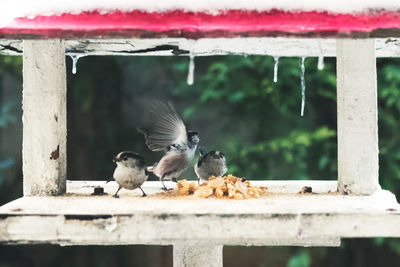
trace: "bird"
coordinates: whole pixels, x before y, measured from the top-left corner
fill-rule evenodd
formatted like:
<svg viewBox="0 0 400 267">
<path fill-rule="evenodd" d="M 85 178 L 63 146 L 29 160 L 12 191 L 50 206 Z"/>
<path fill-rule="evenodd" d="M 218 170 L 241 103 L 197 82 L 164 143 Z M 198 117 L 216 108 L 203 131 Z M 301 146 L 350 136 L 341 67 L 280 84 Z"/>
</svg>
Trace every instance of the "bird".
<svg viewBox="0 0 400 267">
<path fill-rule="evenodd" d="M 144 134 L 146 146 L 153 151 L 164 151 L 165 153 L 159 161 L 152 166 L 148 166 L 147 170 L 157 176 L 161 180 L 163 190 L 171 190 L 166 187 L 163 180 L 171 180 L 176 182 L 179 177 L 188 167 L 194 157 L 197 146 L 200 140 L 198 132 L 187 130 L 185 125 L 173 106 L 170 102 L 166 103 L 159 101 L 155 101 L 148 107 L 148 113 L 150 116 L 150 122 L 148 125 L 136 128 L 138 131 Z"/>
<path fill-rule="evenodd" d="M 198 162 L 194 165 L 195 172 L 198 178 L 198 184 L 202 180 L 207 180 L 211 176 L 223 176 L 227 171 L 226 158 L 223 152 L 217 151 L 211 151 L 207 153 L 204 149 L 199 149 L 200 156 Z"/>
<path fill-rule="evenodd" d="M 118 198 L 118 193 L 122 187 L 123 188 L 133 190 L 137 188 L 141 189 L 142 193 L 142 197 L 148 196 L 141 187 L 147 179 L 149 174 L 147 170 L 144 158 L 138 154 L 130 151 L 123 151 L 118 154 L 113 160 L 117 165 L 114 171 L 113 179 L 118 183 L 119 187 L 113 197 Z"/>
</svg>

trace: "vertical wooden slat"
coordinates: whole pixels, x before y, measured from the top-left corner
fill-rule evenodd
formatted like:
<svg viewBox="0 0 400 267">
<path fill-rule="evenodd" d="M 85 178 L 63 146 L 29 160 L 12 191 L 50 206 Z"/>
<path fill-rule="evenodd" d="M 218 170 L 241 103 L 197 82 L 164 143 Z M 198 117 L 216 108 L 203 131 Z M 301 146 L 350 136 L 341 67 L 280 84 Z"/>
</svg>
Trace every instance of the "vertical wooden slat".
<svg viewBox="0 0 400 267">
<path fill-rule="evenodd" d="M 24 40 L 23 57 L 23 175 L 24 183 L 23 187 L 24 195 L 55 195 L 65 193 L 66 189 L 66 82 L 65 55 L 65 48 L 63 40 Z"/>
<path fill-rule="evenodd" d="M 375 39 L 337 39 L 337 85 L 338 147 L 338 189 L 342 194 L 369 195 L 375 192 L 379 188 L 378 173 L 379 168 L 378 155 L 377 93 L 377 83 L 375 49 Z"/>
<path fill-rule="evenodd" d="M 173 249 L 173 267 L 203 267 L 205 266 L 210 267 L 223 267 L 223 245 L 204 244 L 200 243 L 187 244 L 181 243 L 183 244 L 174 244 Z"/>
</svg>

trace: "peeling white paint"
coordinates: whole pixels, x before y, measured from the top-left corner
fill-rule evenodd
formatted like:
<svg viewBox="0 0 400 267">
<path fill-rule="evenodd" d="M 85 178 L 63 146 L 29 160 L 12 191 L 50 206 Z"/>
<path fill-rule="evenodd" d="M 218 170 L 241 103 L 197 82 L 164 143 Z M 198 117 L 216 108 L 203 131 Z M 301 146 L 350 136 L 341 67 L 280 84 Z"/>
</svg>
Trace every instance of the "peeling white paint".
<svg viewBox="0 0 400 267">
<path fill-rule="evenodd" d="M 223 246 L 221 245 L 212 245 L 205 243 L 192 244 L 184 243 L 174 244 L 173 249 L 173 266 L 176 267 L 222 267 L 223 265 L 223 256 L 222 258 Z"/>
<path fill-rule="evenodd" d="M 188 197 L 173 199 L 160 197 L 160 182 L 146 182 L 143 188 L 149 196 L 144 199 L 139 191 L 121 191 L 120 199 L 111 197 L 118 185 L 114 182 L 104 185 L 104 181 L 76 181 L 68 183 L 73 190 L 69 189 L 69 194 L 64 196 L 42 196 L 24 197 L 0 207 L 0 242 L 14 243 L 51 243 L 67 245 L 79 245 L 100 244 L 104 245 L 141 244 L 167 245 L 191 242 L 215 245 L 259 245 L 339 246 L 341 238 L 364 237 L 400 237 L 400 207 L 392 193 L 381 189 L 371 196 L 346 196 L 335 193 L 307 194 L 287 193 L 270 193 L 259 199 L 239 200 L 199 199 Z M 320 182 L 321 186 L 315 181 L 301 181 L 305 186 L 309 182 L 313 182 L 312 186 L 318 191 L 324 188 L 330 190 L 332 182 Z M 108 196 L 91 196 L 95 185 L 103 185 Z M 271 181 L 258 181 L 258 184 L 269 185 L 273 188 Z M 298 186 L 300 181 L 294 181 L 295 186 L 288 186 L 293 189 Z"/>
<path fill-rule="evenodd" d="M 64 42 L 56 39 L 54 40 L 42 40 L 34 41 L 28 40 L 24 41 L 23 70 L 23 150 L 23 159 L 24 195 L 53 195 L 65 193 L 66 187 L 66 85 L 65 52 Z"/>
<path fill-rule="evenodd" d="M 118 226 L 117 219 L 118 218 L 114 217 L 110 220 L 112 221 L 106 225 L 105 229 L 110 232 L 112 232 L 116 230 Z"/>
<path fill-rule="evenodd" d="M 374 193 L 379 187 L 378 175 L 379 175 L 378 149 L 377 94 L 377 78 L 376 69 L 375 46 L 374 40 L 368 39 L 361 39 L 357 40 L 347 39 L 342 39 L 337 41 L 337 101 L 338 135 L 338 173 L 339 191 L 345 194 L 354 194 L 358 195 L 363 194 L 369 195 Z"/>
<path fill-rule="evenodd" d="M 190 52 L 194 56 L 227 55 L 265 55 L 283 57 L 336 57 L 336 40 L 327 38 L 323 39 L 309 38 L 274 38 L 268 37 L 252 38 L 204 38 L 196 40 L 181 38 L 129 39 L 91 39 L 69 40 L 65 40 L 66 54 L 71 56 L 76 55 L 113 55 L 136 56 L 173 56 L 172 50 L 135 53 L 135 51 L 151 49 L 157 46 L 166 45 L 173 45 L 186 52 L 183 56 L 188 56 Z M 400 38 L 378 38 L 376 41 L 376 57 L 400 57 Z M 21 55 L 22 51 L 22 40 L 0 40 L 0 54 L 13 55 Z M 7 48 L 9 45 L 11 49 Z"/>
</svg>

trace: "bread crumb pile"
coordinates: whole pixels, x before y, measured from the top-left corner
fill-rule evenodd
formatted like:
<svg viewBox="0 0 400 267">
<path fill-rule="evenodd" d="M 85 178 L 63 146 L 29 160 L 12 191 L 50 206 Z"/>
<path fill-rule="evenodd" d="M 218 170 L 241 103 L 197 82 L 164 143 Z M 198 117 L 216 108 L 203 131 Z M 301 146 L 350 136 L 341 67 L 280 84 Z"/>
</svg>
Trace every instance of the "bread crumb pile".
<svg viewBox="0 0 400 267">
<path fill-rule="evenodd" d="M 178 181 L 177 185 L 178 189 L 178 194 L 182 196 L 194 195 L 195 197 L 202 198 L 214 197 L 219 198 L 241 200 L 239 199 L 258 198 L 262 195 L 267 191 L 267 187 L 255 186 L 251 186 L 250 182 L 242 178 L 236 177 L 232 175 L 222 176 L 217 177 L 213 176 L 209 177 L 208 181 L 204 182 L 197 186 L 196 186 L 195 182 L 189 182 L 185 179 Z"/>
</svg>

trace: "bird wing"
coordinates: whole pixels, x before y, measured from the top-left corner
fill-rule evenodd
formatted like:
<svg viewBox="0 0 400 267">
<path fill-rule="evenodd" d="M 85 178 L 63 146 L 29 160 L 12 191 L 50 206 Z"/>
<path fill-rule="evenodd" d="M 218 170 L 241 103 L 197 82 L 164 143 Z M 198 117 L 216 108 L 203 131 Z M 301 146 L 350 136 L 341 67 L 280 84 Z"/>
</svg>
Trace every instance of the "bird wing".
<svg viewBox="0 0 400 267">
<path fill-rule="evenodd" d="M 150 117 L 150 121 L 149 126 L 145 127 L 139 127 L 138 131 L 143 133 L 145 136 L 146 144 L 150 150 L 155 151 L 159 151 L 166 150 L 172 145 L 180 147 L 186 147 L 187 143 L 187 131 L 185 126 L 181 118 L 180 118 L 172 104 L 168 102 L 168 103 L 157 101 L 152 104 L 149 109 Z"/>
</svg>

